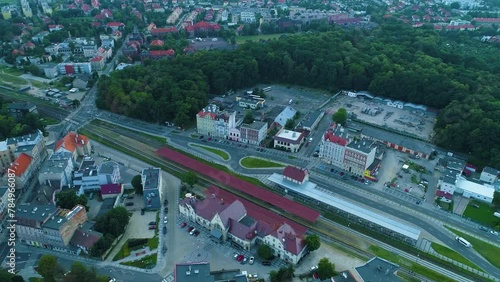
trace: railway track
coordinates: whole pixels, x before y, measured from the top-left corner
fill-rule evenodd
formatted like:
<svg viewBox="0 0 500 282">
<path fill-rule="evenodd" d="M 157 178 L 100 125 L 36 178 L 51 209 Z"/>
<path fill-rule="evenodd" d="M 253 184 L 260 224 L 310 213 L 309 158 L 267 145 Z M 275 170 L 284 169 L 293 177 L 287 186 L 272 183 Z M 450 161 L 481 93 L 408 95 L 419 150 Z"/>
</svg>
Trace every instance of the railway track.
<svg viewBox="0 0 500 282">
<path fill-rule="evenodd" d="M 359 245 L 368 243 L 360 238 L 354 238 L 351 233 L 345 231 L 334 226 L 326 219 L 321 217 L 314 223 L 309 222 L 295 216 L 259 199 L 250 196 L 240 191 L 199 174 L 200 184 L 209 186 L 214 185 L 231 193 L 266 209 L 272 210 L 281 216 L 308 228 L 310 233 L 318 234 L 323 241 L 348 252 L 359 258 L 368 259 L 374 257 L 372 254 L 360 248 Z M 132 155 L 136 155 L 140 151 L 140 156 L 152 165 L 160 167 L 164 170 L 178 174 L 182 174 L 190 170 L 183 167 L 156 155 L 157 148 L 153 147 L 158 141 L 149 139 L 145 136 L 121 129 L 117 126 L 100 124 L 93 124 L 86 127 L 85 130 L 104 141 L 103 143 L 111 143 L 119 147 Z M 400 271 L 410 278 L 429 281 L 428 279 L 412 272 L 407 269 L 401 268 Z"/>
</svg>

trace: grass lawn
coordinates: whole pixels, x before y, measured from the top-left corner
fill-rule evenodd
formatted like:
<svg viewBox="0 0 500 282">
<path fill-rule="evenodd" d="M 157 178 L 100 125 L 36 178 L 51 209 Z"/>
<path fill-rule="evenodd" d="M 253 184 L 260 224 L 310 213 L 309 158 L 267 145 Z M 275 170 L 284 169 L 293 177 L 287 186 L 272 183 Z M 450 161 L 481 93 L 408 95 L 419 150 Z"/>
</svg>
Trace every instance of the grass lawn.
<svg viewBox="0 0 500 282">
<path fill-rule="evenodd" d="M 370 251 L 377 256 L 385 259 L 401 266 L 424 276 L 430 279 L 435 281 L 446 282 L 450 282 L 455 281 L 439 273 L 429 269 L 423 266 L 403 258 L 398 255 L 386 250 L 374 245 L 369 247 Z"/>
<path fill-rule="evenodd" d="M 24 73 L 20 70 L 15 68 L 4 66 L 0 66 L 0 73 L 11 74 L 9 75 L 19 76 L 23 74 Z M 10 1 L 8 0 L 0 0 L 0 3 L 4 3 Z M 17 1 L 13 1 L 11 2 L 15 2 Z"/>
<path fill-rule="evenodd" d="M 449 258 L 466 265 L 478 270 L 483 271 L 482 269 L 458 253 L 453 250 L 448 248 L 448 247 L 435 243 L 431 243 L 431 247 L 438 253 Z"/>
<path fill-rule="evenodd" d="M 123 262 L 119 264 L 130 266 L 132 266 L 145 269 L 153 269 L 157 262 L 157 255 L 155 252 L 154 254 L 148 255 L 138 260 L 133 261 L 129 262 Z"/>
<path fill-rule="evenodd" d="M 283 35 L 284 34 L 262 34 L 264 35 L 259 35 L 241 36 L 237 36 L 236 39 L 236 43 L 239 44 L 245 43 L 247 41 L 257 41 L 262 39 L 265 40 L 272 39 L 276 39 Z"/>
<path fill-rule="evenodd" d="M 46 281 L 42 278 L 34 277 L 30 277 L 29 280 L 31 282 L 43 282 Z M 2 3 L 1 0 L 0 1 L 0 3 Z"/>
<path fill-rule="evenodd" d="M 148 239 L 148 243 L 147 244 L 151 251 L 152 250 L 157 249 L 159 244 L 159 239 L 156 235 L 155 237 Z"/>
<path fill-rule="evenodd" d="M 215 148 L 207 147 L 199 145 L 193 144 L 191 145 L 194 147 L 200 148 L 202 149 L 210 152 L 215 154 L 219 156 L 224 160 L 229 160 L 229 155 L 225 152 Z"/>
<path fill-rule="evenodd" d="M 124 258 L 129 256 L 130 255 L 130 251 L 128 246 L 128 242 L 127 240 L 117 254 L 113 257 L 112 261 L 115 261 L 120 260 Z"/>
<path fill-rule="evenodd" d="M 11 84 L 13 86 L 19 86 L 28 85 L 29 82 L 26 80 L 15 75 L 13 75 L 0 71 L 0 78 L 3 82 Z"/>
<path fill-rule="evenodd" d="M 190 137 L 193 138 L 197 138 L 195 139 L 199 138 L 199 136 L 195 134 L 191 134 Z"/>
<path fill-rule="evenodd" d="M 458 236 L 462 237 L 471 243 L 473 248 L 482 256 L 497 268 L 500 268 L 500 248 L 468 235 L 447 226 L 444 226 L 447 228 Z"/>
<path fill-rule="evenodd" d="M 463 216 L 470 218 L 485 225 L 492 227 L 494 226 L 494 222 L 497 218 L 492 214 L 495 212 L 491 205 L 482 202 L 476 201 L 470 201 L 463 214 Z M 480 207 L 478 208 L 474 207 L 473 205 L 476 205 Z"/>
<path fill-rule="evenodd" d="M 246 168 L 263 168 L 284 167 L 285 165 L 278 163 L 258 158 L 250 157 L 245 157 L 241 159 L 241 165 Z"/>
<path fill-rule="evenodd" d="M 288 156 L 288 159 L 296 159 L 296 157 L 292 156 Z"/>
</svg>

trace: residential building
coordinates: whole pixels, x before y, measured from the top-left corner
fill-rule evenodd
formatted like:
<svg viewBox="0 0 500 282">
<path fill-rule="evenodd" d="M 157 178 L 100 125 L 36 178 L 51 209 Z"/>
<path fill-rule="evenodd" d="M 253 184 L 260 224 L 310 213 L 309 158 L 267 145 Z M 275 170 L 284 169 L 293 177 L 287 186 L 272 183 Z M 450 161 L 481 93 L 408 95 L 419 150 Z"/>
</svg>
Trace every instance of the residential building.
<svg viewBox="0 0 500 282">
<path fill-rule="evenodd" d="M 266 138 L 268 127 L 268 126 L 267 122 L 254 121 L 252 124 L 242 124 L 239 129 L 239 139 L 241 142 L 250 144 L 255 145 L 260 145 L 262 141 Z"/>
<path fill-rule="evenodd" d="M 376 153 L 376 148 L 372 140 L 364 139 L 359 140 L 355 140 L 346 145 L 345 149 L 343 165 L 344 170 L 354 175 L 361 176 L 365 176 L 365 170 L 374 162 Z"/>
<path fill-rule="evenodd" d="M 171 27 L 167 28 L 160 28 L 152 29 L 151 31 L 151 35 L 158 38 L 163 38 L 168 34 L 175 33 L 179 32 L 178 31 L 176 27 Z"/>
<path fill-rule="evenodd" d="M 160 168 L 155 168 L 151 167 L 142 170 L 141 176 L 141 180 L 143 188 L 143 192 L 145 207 L 147 209 L 157 209 L 161 208 L 161 202 L 163 195 L 162 189 L 163 189 L 162 173 Z"/>
<path fill-rule="evenodd" d="M 38 174 L 38 182 L 41 184 L 45 183 L 48 181 L 52 183 L 60 183 L 54 188 L 58 189 L 62 189 L 63 186 L 72 186 L 72 175 L 74 167 L 74 161 L 73 157 L 71 153 L 66 151 L 59 151 L 51 155 L 42 165 L 40 170 Z"/>
<path fill-rule="evenodd" d="M 14 8 L 9 5 L 5 6 L 4 6 L 0 9 L 2 9 L 2 15 L 4 20 L 7 20 L 11 18 L 12 17 L 12 13 L 11 12 L 13 9 Z"/>
<path fill-rule="evenodd" d="M 208 106 L 204 108 L 198 113 L 196 117 L 197 123 L 197 131 L 199 134 L 222 138 L 228 139 L 229 134 L 229 130 L 236 127 L 236 111 L 227 110 L 221 111 L 217 105 L 213 104 L 209 104 Z"/>
<path fill-rule="evenodd" d="M 23 118 L 26 114 L 30 113 L 34 113 L 34 114 L 38 113 L 36 105 L 29 102 L 13 102 L 8 106 L 9 113 L 17 119 L 19 119 Z"/>
<path fill-rule="evenodd" d="M 97 56 L 89 60 L 92 69 L 98 71 L 103 69 L 105 65 L 105 61 L 104 57 L 100 56 Z"/>
<path fill-rule="evenodd" d="M 283 179 L 297 184 L 301 185 L 309 180 L 309 173 L 307 169 L 305 168 L 301 168 L 293 166 L 286 166 L 283 172 Z"/>
<path fill-rule="evenodd" d="M 79 253 L 78 248 L 70 245 L 71 240 L 78 228 L 87 221 L 87 216 L 85 207 L 78 205 L 70 210 L 59 208 L 53 205 L 21 205 L 17 207 L 16 216 L 17 223 L 16 226 L 16 232 L 21 243 L 42 248 L 75 254 Z"/>
<path fill-rule="evenodd" d="M 289 106 L 287 106 L 275 119 L 274 121 L 275 125 L 276 126 L 280 128 L 285 126 L 288 120 L 293 118 L 297 112 L 295 109 Z"/>
<path fill-rule="evenodd" d="M 481 173 L 480 178 L 480 180 L 491 184 L 497 181 L 498 180 L 499 172 L 497 169 L 489 167 L 484 167 L 484 168 Z"/>
<path fill-rule="evenodd" d="M 9 197 L 8 188 L 6 187 L 0 187 L 0 222 L 3 222 L 3 218 L 4 219 L 8 209 Z M 0 232 L 2 231 L 2 227 L 0 225 Z"/>
<path fill-rule="evenodd" d="M 123 184 L 113 183 L 115 184 L 107 184 L 101 185 L 100 191 L 103 199 L 115 198 L 123 194 Z"/>
<path fill-rule="evenodd" d="M 15 144 L 11 144 L 10 146 L 7 145 L 7 141 L 0 141 L 0 174 L 3 175 L 3 174 L 11 164 L 15 158 L 13 153 L 15 149 Z"/>
<path fill-rule="evenodd" d="M 23 13 L 25 17 L 30 18 L 33 16 L 32 10 L 29 4 L 28 0 L 21 0 L 21 8 Z"/>
<path fill-rule="evenodd" d="M 281 128 L 275 136 L 273 137 L 274 141 L 274 148 L 276 148 L 290 152 L 298 152 L 301 146 L 306 140 L 305 133 L 298 132 L 285 129 L 286 128 Z"/>
<path fill-rule="evenodd" d="M 42 3 L 41 1 L 41 5 L 42 11 L 43 13 L 48 15 L 52 15 L 53 11 L 52 7 L 46 2 L 44 0 Z"/>
<path fill-rule="evenodd" d="M 22 152 L 28 155 L 32 158 L 31 162 L 34 166 L 35 171 L 37 170 L 42 161 L 46 158 L 47 154 L 47 150 L 45 146 L 45 140 L 41 131 L 34 132 L 36 133 L 15 137 L 9 138 L 4 141 L 0 141 L 0 166 L 1 172 L 4 172 L 7 168 L 11 166 L 15 159 L 19 157 Z"/>
<path fill-rule="evenodd" d="M 49 32 L 47 31 L 43 31 L 39 32 L 39 33 L 35 35 L 31 38 L 34 43 L 39 43 L 37 44 L 43 43 L 43 39 L 44 40 L 47 35 L 48 37 Z"/>
<path fill-rule="evenodd" d="M 343 127 L 339 125 L 334 124 L 323 136 L 320 145 L 319 157 L 324 161 L 335 166 L 339 168 L 344 168 L 344 159 L 345 149 L 346 145 L 350 142 L 350 138 L 347 130 Z"/>
<path fill-rule="evenodd" d="M 48 64 L 38 65 L 39 70 L 43 71 L 44 74 L 46 78 L 54 78 L 58 76 L 58 65 L 54 63 L 46 63 Z"/>
<path fill-rule="evenodd" d="M 120 182 L 121 180 L 121 176 L 119 167 L 118 163 L 111 161 L 100 164 L 99 169 L 98 168 L 99 182 L 101 184 L 115 184 Z"/>
<path fill-rule="evenodd" d="M 265 105 L 265 99 L 261 98 L 250 98 L 237 96 L 236 99 L 237 102 L 240 107 L 250 109 L 260 109 L 264 107 Z"/>
<path fill-rule="evenodd" d="M 92 72 L 92 70 L 90 62 L 74 63 L 71 62 L 67 63 L 62 63 L 58 64 L 58 72 L 60 75 L 73 74 L 78 74 L 82 73 L 89 74 L 89 76 Z"/>
<path fill-rule="evenodd" d="M 145 50 L 140 54 L 141 60 L 147 59 L 154 60 L 159 60 L 163 58 L 170 58 L 175 56 L 175 51 L 172 49 L 168 49 L 170 50 L 148 50 L 150 51 Z"/>
<path fill-rule="evenodd" d="M 82 224 L 76 229 L 70 242 L 71 245 L 77 247 L 82 250 L 86 254 L 88 254 L 93 245 L 104 235 L 99 232 L 95 231 L 94 224 L 96 223 L 87 221 Z"/>
<path fill-rule="evenodd" d="M 63 29 L 65 27 L 62 25 L 58 24 L 56 25 L 48 25 L 49 32 L 59 31 Z"/>
<path fill-rule="evenodd" d="M 56 142 L 56 146 L 55 148 L 56 152 L 59 151 L 66 151 L 72 153 L 74 162 L 78 157 L 87 156 L 91 154 L 91 145 L 89 140 L 86 136 L 79 134 L 75 132 L 69 132 L 64 138 Z"/>
<path fill-rule="evenodd" d="M 246 23 L 252 23 L 256 22 L 256 16 L 254 12 L 241 12 L 240 15 L 240 21 Z"/>
<path fill-rule="evenodd" d="M 189 196 L 180 201 L 179 206 L 180 213 L 188 219 L 199 224 L 210 231 L 211 236 L 218 240 L 226 241 L 228 240 L 246 250 L 250 250 L 259 241 L 269 246 L 273 251 L 274 255 L 292 264 L 297 264 L 302 258 L 307 251 L 303 238 L 306 228 L 292 223 L 268 210 L 262 208 L 215 187 L 211 187 L 206 190 L 206 198 L 201 200 Z"/>
</svg>

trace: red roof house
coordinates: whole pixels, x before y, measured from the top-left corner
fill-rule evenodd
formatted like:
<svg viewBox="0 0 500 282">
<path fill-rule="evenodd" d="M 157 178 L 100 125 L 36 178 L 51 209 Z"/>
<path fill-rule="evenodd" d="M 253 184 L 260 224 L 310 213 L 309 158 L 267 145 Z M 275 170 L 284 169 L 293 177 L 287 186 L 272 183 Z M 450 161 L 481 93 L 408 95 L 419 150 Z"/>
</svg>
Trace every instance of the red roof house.
<svg viewBox="0 0 500 282">
<path fill-rule="evenodd" d="M 106 184 L 100 186 L 101 196 L 102 194 L 103 199 L 108 198 L 114 198 L 123 193 L 123 185 L 121 184 Z"/>
<path fill-rule="evenodd" d="M 153 40 L 150 44 L 150 46 L 163 46 L 164 44 L 165 43 L 161 40 Z"/>
<path fill-rule="evenodd" d="M 300 185 L 305 182 L 308 181 L 309 177 L 309 173 L 307 169 L 305 168 L 301 168 L 293 166 L 286 166 L 283 172 L 283 178 L 286 180 L 296 183 Z"/>
<path fill-rule="evenodd" d="M 14 172 L 15 176 L 20 177 L 27 171 L 31 163 L 32 159 L 32 157 L 24 153 L 21 153 L 17 159 L 12 163 L 9 169 L 9 171 Z"/>
<path fill-rule="evenodd" d="M 91 149 L 90 143 L 88 137 L 74 132 L 69 132 L 64 138 L 56 142 L 56 151 L 63 150 L 67 151 L 73 154 L 75 161 L 78 156 L 90 155 Z"/>
</svg>

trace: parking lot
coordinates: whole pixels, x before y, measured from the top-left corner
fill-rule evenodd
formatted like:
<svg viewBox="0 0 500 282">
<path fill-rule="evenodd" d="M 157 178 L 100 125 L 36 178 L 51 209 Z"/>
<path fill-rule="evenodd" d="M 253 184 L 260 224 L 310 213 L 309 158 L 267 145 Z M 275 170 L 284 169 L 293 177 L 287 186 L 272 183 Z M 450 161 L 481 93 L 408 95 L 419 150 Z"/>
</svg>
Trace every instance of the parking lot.
<svg viewBox="0 0 500 282">
<path fill-rule="evenodd" d="M 339 96 L 336 101 L 334 106 L 328 109 L 331 113 L 335 112 L 340 108 L 344 108 L 350 113 L 355 114 L 357 119 L 380 126 L 391 128 L 397 131 L 404 132 L 414 135 L 427 140 L 431 140 L 433 133 L 434 121 L 436 117 L 434 113 L 411 110 L 401 109 L 382 104 L 376 103 L 369 99 L 355 98 L 347 96 Z"/>
</svg>

